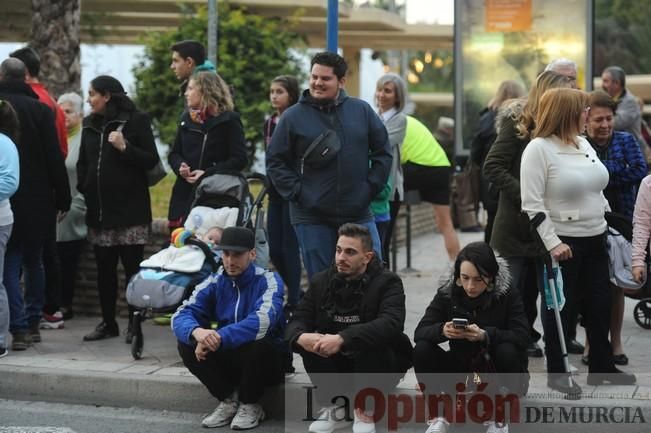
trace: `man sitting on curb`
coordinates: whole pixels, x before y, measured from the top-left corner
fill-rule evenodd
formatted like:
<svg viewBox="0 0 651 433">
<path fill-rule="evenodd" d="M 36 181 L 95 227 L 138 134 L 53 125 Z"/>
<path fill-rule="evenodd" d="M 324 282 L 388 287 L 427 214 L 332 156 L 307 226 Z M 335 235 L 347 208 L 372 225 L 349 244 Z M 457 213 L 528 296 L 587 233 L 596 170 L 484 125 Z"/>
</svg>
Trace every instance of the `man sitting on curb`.
<svg viewBox="0 0 651 433">
<path fill-rule="evenodd" d="M 253 265 L 256 256 L 254 235 L 251 230 L 241 227 L 229 227 L 224 230 L 219 248 L 223 251 L 223 266 L 214 274 L 197 286 L 189 300 L 185 301 L 173 316 L 171 326 L 179 341 L 178 349 L 184 364 L 220 402 L 214 412 L 203 419 L 203 427 L 218 427 L 230 424 L 231 429 L 242 430 L 256 427 L 265 417 L 264 411 L 258 402 L 263 395 L 265 386 L 280 383 L 284 377 L 282 366 L 284 354 L 282 337 L 284 325 L 282 308 L 284 291 L 281 279 L 275 274 Z M 211 329 L 210 321 L 218 322 L 217 330 Z"/>
<path fill-rule="evenodd" d="M 350 395 L 360 383 L 361 374 L 370 373 L 385 374 L 381 384 L 372 384 L 377 388 L 385 389 L 394 387 L 410 366 L 412 348 L 409 339 L 403 332 L 405 316 L 405 297 L 401 279 L 395 274 L 385 269 L 373 252 L 371 234 L 366 227 L 358 224 L 348 223 L 341 226 L 338 231 L 334 266 L 315 275 L 308 290 L 298 305 L 286 331 L 286 339 L 294 350 L 302 356 L 305 368 L 315 388 L 316 398 L 323 403 L 331 402 L 332 396 Z M 343 408 L 334 406 L 325 408 L 309 428 L 310 432 L 329 433 L 348 424 Z M 359 408 L 355 408 L 353 433 L 375 433 L 374 421 Z M 353 373 L 358 374 L 351 382 L 351 376 L 342 373 Z"/>
</svg>

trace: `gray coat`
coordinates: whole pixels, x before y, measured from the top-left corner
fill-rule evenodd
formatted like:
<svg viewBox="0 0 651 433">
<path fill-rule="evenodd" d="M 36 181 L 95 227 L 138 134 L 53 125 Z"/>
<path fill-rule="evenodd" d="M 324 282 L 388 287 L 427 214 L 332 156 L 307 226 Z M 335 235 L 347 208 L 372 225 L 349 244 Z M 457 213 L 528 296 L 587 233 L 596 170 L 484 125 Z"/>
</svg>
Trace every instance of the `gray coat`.
<svg viewBox="0 0 651 433">
<path fill-rule="evenodd" d="M 641 111 L 636 96 L 627 89 L 625 89 L 623 95 L 618 101 L 614 124 L 614 129 L 631 133 L 639 143 L 644 143 L 641 132 Z"/>
<path fill-rule="evenodd" d="M 405 114 L 402 112 L 398 112 L 384 123 L 388 133 L 393 159 L 389 177 L 393 180 L 393 190 L 389 198 L 392 201 L 397 199 L 404 200 L 404 177 L 400 158 L 401 147 L 405 137 L 407 121 Z"/>
</svg>

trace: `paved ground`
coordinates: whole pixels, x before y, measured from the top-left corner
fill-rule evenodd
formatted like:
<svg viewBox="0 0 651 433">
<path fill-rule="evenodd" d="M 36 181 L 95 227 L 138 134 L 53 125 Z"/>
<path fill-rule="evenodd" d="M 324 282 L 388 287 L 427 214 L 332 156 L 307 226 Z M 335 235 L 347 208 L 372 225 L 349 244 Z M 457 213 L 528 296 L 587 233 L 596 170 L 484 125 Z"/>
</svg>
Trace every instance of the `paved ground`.
<svg viewBox="0 0 651 433">
<path fill-rule="evenodd" d="M 145 341 L 143 359 L 136 361 L 131 357 L 129 346 L 124 343 L 123 337 L 89 343 L 83 342 L 81 337 L 96 325 L 98 318 L 77 317 L 67 323 L 64 330 L 42 331 L 43 342 L 23 352 L 13 352 L 0 360 L 0 399 L 51 401 L 72 404 L 106 405 L 125 408 L 134 407 L 144 409 L 204 413 L 212 409 L 215 402 L 193 376 L 180 366 L 173 335 L 168 327 L 155 326 L 150 321 L 144 324 Z M 651 365 L 648 348 L 651 344 L 651 332 L 638 327 L 633 320 L 632 311 L 636 301 L 627 299 L 624 325 L 625 349 L 631 364 L 624 369 L 638 374 L 637 386 L 621 387 L 610 386 L 588 387 L 585 382 L 586 367 L 581 364 L 578 355 L 571 355 L 571 362 L 576 368 L 576 380 L 584 389 L 582 404 L 613 406 L 632 405 L 651 408 Z M 402 273 L 407 297 L 407 311 L 406 332 L 410 336 L 437 288 L 439 277 L 449 265 L 440 235 L 431 234 L 414 240 L 412 265 L 418 272 Z M 532 359 L 529 366 L 533 376 L 529 397 L 538 404 L 564 404 L 558 395 L 550 394 L 545 382 L 544 359 Z M 289 386 L 299 387 L 308 381 L 298 360 L 294 359 L 297 374 L 287 380 Z M 265 405 L 271 407 L 271 412 L 282 410 L 282 397 L 271 395 L 266 398 Z M 462 244 L 481 239 L 483 234 L 460 234 Z M 409 373 L 401 387 L 413 390 L 415 385 L 414 375 Z M 405 267 L 404 249 L 399 256 L 399 268 Z M 8 403 L 0 401 L 0 410 Z M 4 422 L 0 415 L 0 428 Z"/>
</svg>

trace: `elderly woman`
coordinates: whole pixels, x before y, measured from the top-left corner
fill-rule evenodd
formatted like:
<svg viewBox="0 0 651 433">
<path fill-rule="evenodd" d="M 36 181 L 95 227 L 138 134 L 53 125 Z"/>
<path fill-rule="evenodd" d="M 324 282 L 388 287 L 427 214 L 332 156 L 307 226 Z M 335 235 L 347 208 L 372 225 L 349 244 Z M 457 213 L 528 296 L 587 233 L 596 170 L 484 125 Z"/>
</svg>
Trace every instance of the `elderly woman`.
<svg viewBox="0 0 651 433">
<path fill-rule="evenodd" d="M 375 99 L 379 114 L 388 132 L 393 157 L 388 186 L 381 193 L 381 200 L 375 199 L 371 205 L 379 232 L 382 246 L 382 256 L 385 263 L 389 265 L 389 248 L 401 202 L 404 197 L 403 178 L 402 167 L 400 163 L 400 151 L 405 135 L 407 121 L 404 112 L 407 95 L 407 87 L 405 81 L 398 75 L 391 72 L 380 77 L 376 85 Z M 388 213 L 386 207 L 387 201 L 389 206 Z"/>
<path fill-rule="evenodd" d="M 174 144 L 168 157 L 169 164 L 178 177 L 173 187 L 169 207 L 168 219 L 171 228 L 180 226 L 189 213 L 193 186 L 201 176 L 222 170 L 239 171 L 245 168 L 247 161 L 243 128 L 239 114 L 234 111 L 234 105 L 229 88 L 220 76 L 212 72 L 200 72 L 191 76 L 185 94 L 188 109 L 182 114 Z"/>
<path fill-rule="evenodd" d="M 463 247 L 456 259 L 452 273 L 431 302 L 415 331 L 414 340 L 416 344 L 413 356 L 414 367 L 419 383 L 426 385 L 423 391 L 430 395 L 442 393 L 454 395 L 457 382 L 464 383 L 468 375 L 475 377 L 490 372 L 511 374 L 500 375 L 497 379 L 500 385 L 508 388 L 510 393 L 523 393 L 528 385 L 526 348 L 528 340 L 528 323 L 518 291 L 511 288 L 510 275 L 506 263 L 499 263 L 489 245 L 483 242 L 475 242 Z M 446 433 L 450 419 L 442 416 L 430 419 L 427 433 Z M 497 419 L 489 424 L 488 433 L 508 433 L 508 426 L 503 424 L 504 419 Z M 449 341 L 449 352 L 438 345 Z"/>
<path fill-rule="evenodd" d="M 529 324 L 530 332 L 528 355 L 532 357 L 543 357 L 542 350 L 538 344 L 541 334 L 533 328 L 537 313 L 538 282 L 536 262 L 541 253 L 531 235 L 528 219 L 521 212 L 520 183 L 520 167 L 522 154 L 530 140 L 530 135 L 535 126 L 535 118 L 540 98 L 546 90 L 551 88 L 570 87 L 571 83 L 567 77 L 556 72 L 546 71 L 538 76 L 526 99 L 518 99 L 507 103 L 499 110 L 496 120 L 497 136 L 486 157 L 483 172 L 486 178 L 499 193 L 498 205 L 491 237 L 490 244 L 501 257 L 505 258 L 509 265 L 514 287 L 519 289 Z M 580 346 L 575 352 L 582 353 L 584 347 Z M 565 340 L 573 341 L 573 336 Z"/>
<path fill-rule="evenodd" d="M 86 238 L 87 232 L 85 221 L 86 207 L 83 195 L 77 189 L 77 169 L 76 165 L 78 160 L 81 142 L 81 128 L 83 116 L 83 100 L 77 93 L 67 93 L 59 96 L 58 103 L 65 115 L 65 125 L 67 130 L 68 146 L 68 152 L 65 161 L 71 192 L 72 200 L 70 210 L 57 225 L 57 252 L 59 257 L 61 272 L 61 304 L 60 309 L 63 321 L 73 317 L 72 303 L 74 295 L 74 287 L 78 263 L 82 247 Z"/>
<path fill-rule="evenodd" d="M 586 132 L 587 138 L 600 159 L 607 169 L 609 174 L 609 183 L 603 192 L 612 211 L 625 216 L 632 223 L 633 214 L 638 186 L 646 174 L 647 166 L 639 145 L 634 136 L 628 132 L 614 131 L 614 121 L 617 107 L 617 103 L 605 92 L 598 90 L 590 93 L 588 119 Z M 613 350 L 614 362 L 619 365 L 625 365 L 629 362 L 623 351 L 621 337 L 625 300 L 623 290 L 611 284 L 612 292 L 612 304 L 610 330 L 611 344 Z M 588 365 L 588 343 L 582 359 L 584 364 Z"/>
<path fill-rule="evenodd" d="M 605 212 L 609 205 L 601 191 L 608 185 L 608 171 L 587 141 L 578 135 L 585 129 L 588 109 L 588 95 L 578 89 L 549 89 L 541 98 L 531 141 L 523 152 L 521 168 L 521 190 L 522 208 L 532 220 L 540 212 L 546 217 L 536 229 L 546 249 L 554 260 L 561 262 L 563 285 L 566 298 L 574 298 L 581 307 L 590 346 L 587 384 L 594 386 L 608 382 L 612 384 L 631 384 L 636 382 L 635 376 L 617 369 L 613 361 L 613 353 L 608 338 L 610 319 L 610 297 Z M 561 392 L 578 395 L 582 389 L 566 375 L 553 311 L 548 309 L 541 314 L 545 336 L 545 351 L 547 356 L 548 386 Z M 567 325 L 567 309 L 560 312 L 563 324 Z"/>
<path fill-rule="evenodd" d="M 87 98 L 92 113 L 84 119 L 77 169 L 78 189 L 84 196 L 87 207 L 86 219 L 89 241 L 93 244 L 97 266 L 97 282 L 103 321 L 90 333 L 84 336 L 84 341 L 92 341 L 120 335 L 118 325 L 115 319 L 118 284 L 117 269 L 118 259 L 122 261 L 126 281 L 138 271 L 140 263 L 143 259 L 144 246 L 148 241 L 152 217 L 146 172 L 157 164 L 158 157 L 149 117 L 137 109 L 118 80 L 110 76 L 99 76 L 91 81 Z M 127 329 L 127 343 L 132 339 Z"/>
</svg>

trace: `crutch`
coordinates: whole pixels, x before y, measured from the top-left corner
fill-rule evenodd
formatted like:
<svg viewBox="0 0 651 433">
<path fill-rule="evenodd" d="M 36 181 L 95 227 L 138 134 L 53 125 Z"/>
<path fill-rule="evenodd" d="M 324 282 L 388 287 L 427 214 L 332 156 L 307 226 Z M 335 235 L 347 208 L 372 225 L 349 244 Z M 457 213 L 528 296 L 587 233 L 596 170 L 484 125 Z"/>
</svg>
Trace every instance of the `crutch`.
<svg viewBox="0 0 651 433">
<path fill-rule="evenodd" d="M 555 318 L 565 372 L 568 380 L 568 388 L 573 388 L 573 379 L 572 381 L 569 359 L 564 334 L 560 312 L 559 304 L 557 295 L 558 289 L 556 282 L 556 277 L 553 271 L 552 258 L 550 253 L 544 253 L 543 260 L 546 271 L 548 282 L 548 287 L 551 292 L 552 305 L 551 306 L 554 311 Z M 537 227 L 543 222 L 546 217 L 544 212 L 538 212 L 530 222 L 533 234 L 543 251 L 547 251 L 543 241 L 537 231 Z M 576 399 L 580 397 L 571 394 L 567 394 L 565 399 Z"/>
</svg>

